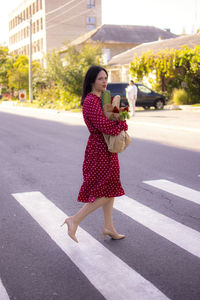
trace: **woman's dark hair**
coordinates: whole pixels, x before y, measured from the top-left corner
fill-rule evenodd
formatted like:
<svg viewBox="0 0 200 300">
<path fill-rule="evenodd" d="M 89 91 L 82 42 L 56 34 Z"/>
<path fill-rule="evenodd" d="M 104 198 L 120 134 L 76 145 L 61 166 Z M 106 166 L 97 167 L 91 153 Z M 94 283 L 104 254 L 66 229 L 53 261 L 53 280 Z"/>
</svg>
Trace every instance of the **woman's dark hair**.
<svg viewBox="0 0 200 300">
<path fill-rule="evenodd" d="M 104 70 L 108 77 L 108 73 L 107 72 L 103 67 L 95 65 L 89 68 L 85 76 L 83 85 L 83 89 L 81 101 L 81 105 L 83 105 L 84 100 L 88 93 L 91 92 L 92 89 L 92 85 L 95 81 L 99 72 Z"/>
</svg>

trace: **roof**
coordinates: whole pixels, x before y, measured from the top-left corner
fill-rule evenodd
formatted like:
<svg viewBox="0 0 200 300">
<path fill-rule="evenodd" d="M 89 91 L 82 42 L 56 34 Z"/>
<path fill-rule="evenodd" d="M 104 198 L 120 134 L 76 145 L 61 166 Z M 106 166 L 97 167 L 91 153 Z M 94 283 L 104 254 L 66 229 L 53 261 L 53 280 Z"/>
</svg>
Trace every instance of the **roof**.
<svg viewBox="0 0 200 300">
<path fill-rule="evenodd" d="M 192 48 L 198 45 L 200 45 L 200 33 L 197 33 L 197 34 L 182 36 L 165 40 L 156 41 L 142 44 L 115 56 L 107 63 L 110 65 L 121 65 L 128 64 L 133 60 L 133 56 L 136 54 L 140 56 L 144 52 L 150 51 L 158 52 L 159 50 L 166 49 L 179 49 L 184 46 L 187 46 Z"/>
<path fill-rule="evenodd" d="M 104 24 L 82 35 L 76 39 L 71 42 L 70 45 L 79 45 L 85 42 L 97 42 L 97 41 L 105 43 L 115 43 L 120 44 L 124 43 L 129 44 L 139 44 L 143 43 L 150 42 L 157 40 L 160 38 L 165 39 L 173 38 L 178 36 L 167 30 L 163 30 L 159 28 L 152 26 L 125 25 L 112 25 Z M 62 52 L 67 48 L 63 48 Z"/>
</svg>

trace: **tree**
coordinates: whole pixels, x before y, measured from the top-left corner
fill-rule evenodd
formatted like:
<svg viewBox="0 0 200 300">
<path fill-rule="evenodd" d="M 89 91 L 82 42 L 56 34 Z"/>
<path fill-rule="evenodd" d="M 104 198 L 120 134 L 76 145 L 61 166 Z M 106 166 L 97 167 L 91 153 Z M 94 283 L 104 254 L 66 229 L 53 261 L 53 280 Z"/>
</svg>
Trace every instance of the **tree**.
<svg viewBox="0 0 200 300">
<path fill-rule="evenodd" d="M 8 62 L 9 58 L 8 49 L 7 47 L 0 47 L 0 84 L 1 84 L 7 87 L 8 83 L 8 78 L 7 74 L 8 68 Z"/>
<path fill-rule="evenodd" d="M 46 60 L 47 64 L 46 70 L 44 69 L 42 75 L 46 82 L 47 86 L 57 85 L 63 88 L 67 91 L 77 96 L 81 96 L 83 81 L 86 72 L 88 68 L 92 65 L 97 64 L 101 64 L 101 48 L 97 45 L 98 46 L 85 45 L 83 49 L 79 52 L 74 46 L 69 47 L 63 60 L 58 53 L 54 51 L 46 56 Z"/>
<path fill-rule="evenodd" d="M 47 55 L 46 60 L 47 64 L 46 68 L 35 78 L 35 94 L 39 102 L 44 106 L 49 107 L 54 107 L 56 104 L 60 108 L 70 109 L 75 108 L 80 106 L 80 97 L 82 93 L 82 89 L 84 77 L 87 70 L 91 65 L 97 64 L 101 64 L 101 48 L 97 45 L 93 46 L 89 45 L 85 45 L 80 52 L 74 47 L 69 47 L 64 58 L 62 59 L 59 54 L 60 53 L 54 51 Z"/>
<path fill-rule="evenodd" d="M 8 74 L 8 85 L 10 89 L 20 90 L 21 89 L 26 89 L 26 90 L 28 94 L 29 84 L 29 60 L 27 56 L 21 55 L 19 56 L 12 56 L 8 62 L 9 67 L 7 72 Z M 37 61 L 33 61 L 32 65 L 32 69 L 33 75 L 34 76 L 39 66 L 39 64 Z"/>
<path fill-rule="evenodd" d="M 86 72 L 91 65 L 102 64 L 102 54 L 101 49 L 99 45 L 92 46 L 88 44 L 87 43 L 79 53 L 75 48 L 76 47 L 69 47 L 67 51 L 66 55 L 64 59 L 65 65 L 65 87 L 67 91 L 80 97 L 82 93 L 82 89 L 84 77 Z"/>
<path fill-rule="evenodd" d="M 200 46 L 196 46 L 195 48 L 182 47 L 181 49 L 177 50 L 172 49 L 170 50 L 166 49 L 158 52 L 150 52 L 144 53 L 140 56 L 135 56 L 133 61 L 130 67 L 130 74 L 136 79 L 134 80 L 142 81 L 144 77 L 148 77 L 151 73 L 155 72 L 155 79 L 151 81 L 153 88 L 159 91 L 166 92 L 169 98 L 171 97 L 172 93 L 175 88 L 180 88 L 184 87 L 188 94 L 190 98 L 191 103 L 200 102 Z"/>
<path fill-rule="evenodd" d="M 17 90 L 24 89 L 28 90 L 28 74 L 29 70 L 28 59 L 26 56 L 22 55 L 18 57 L 17 57 L 13 63 L 8 71 L 8 84 L 10 89 L 14 88 L 15 89 Z"/>
</svg>

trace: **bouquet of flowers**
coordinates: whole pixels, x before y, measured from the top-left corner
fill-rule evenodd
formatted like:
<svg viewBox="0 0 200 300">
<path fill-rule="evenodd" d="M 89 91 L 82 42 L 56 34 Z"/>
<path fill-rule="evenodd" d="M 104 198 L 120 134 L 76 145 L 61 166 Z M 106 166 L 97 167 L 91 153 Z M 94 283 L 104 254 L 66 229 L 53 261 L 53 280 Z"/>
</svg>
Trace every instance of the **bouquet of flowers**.
<svg viewBox="0 0 200 300">
<path fill-rule="evenodd" d="M 130 118 L 129 113 L 129 108 L 128 106 L 124 107 L 120 107 L 120 97 L 119 95 L 115 96 L 112 102 L 111 101 L 111 95 L 109 90 L 105 90 L 102 96 L 101 100 L 102 102 L 102 106 L 104 113 L 109 120 L 122 120 L 128 119 Z"/>
<path fill-rule="evenodd" d="M 124 121 L 125 119 L 129 119 L 129 112 L 128 114 L 129 109 L 128 106 L 124 107 L 120 107 L 120 97 L 119 95 L 115 96 L 112 102 L 111 101 L 111 96 L 110 91 L 106 90 L 105 90 L 102 96 L 101 100 L 102 104 L 102 108 L 105 115 L 109 120 L 113 120 L 120 121 L 118 120 Z M 131 141 L 130 137 L 127 132 L 123 131 L 121 131 L 117 136 L 105 135 L 104 133 L 104 138 L 108 147 L 108 150 L 113 153 L 119 153 L 125 150 L 128 145 L 129 145 Z"/>
</svg>

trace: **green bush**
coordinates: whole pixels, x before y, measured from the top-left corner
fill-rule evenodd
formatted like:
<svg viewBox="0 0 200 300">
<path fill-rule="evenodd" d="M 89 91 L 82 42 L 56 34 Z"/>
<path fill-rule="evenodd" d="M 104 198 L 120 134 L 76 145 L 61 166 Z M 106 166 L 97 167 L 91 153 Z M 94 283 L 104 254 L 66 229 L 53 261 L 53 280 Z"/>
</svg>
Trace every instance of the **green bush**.
<svg viewBox="0 0 200 300">
<path fill-rule="evenodd" d="M 49 108 L 54 109 L 69 110 L 81 107 L 80 106 L 80 98 L 75 95 L 70 94 L 69 92 L 64 90 L 64 88 L 54 86 L 56 87 L 46 88 L 44 89 L 35 94 L 35 103 L 37 103 L 37 106 L 41 108 Z"/>
<path fill-rule="evenodd" d="M 191 103 L 190 98 L 187 92 L 183 89 L 174 89 L 172 96 L 172 102 L 178 105 L 184 105 L 189 104 Z"/>
<path fill-rule="evenodd" d="M 135 55 L 132 62 L 129 70 L 132 77 L 137 81 L 141 82 L 148 77 L 150 83 L 152 84 L 152 88 L 159 92 L 166 93 L 169 100 L 172 96 L 173 90 L 176 89 L 182 89 L 184 88 L 188 95 L 187 99 L 182 101 L 186 101 L 186 104 L 200 103 L 200 46 L 196 46 L 192 48 L 184 46 L 182 48 L 177 50 L 171 49 L 172 50 L 165 49 L 155 52 L 151 51 L 143 53 L 141 56 Z"/>
</svg>

